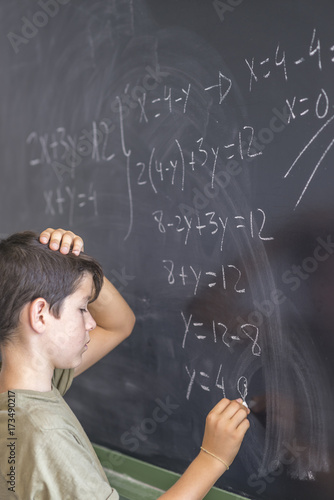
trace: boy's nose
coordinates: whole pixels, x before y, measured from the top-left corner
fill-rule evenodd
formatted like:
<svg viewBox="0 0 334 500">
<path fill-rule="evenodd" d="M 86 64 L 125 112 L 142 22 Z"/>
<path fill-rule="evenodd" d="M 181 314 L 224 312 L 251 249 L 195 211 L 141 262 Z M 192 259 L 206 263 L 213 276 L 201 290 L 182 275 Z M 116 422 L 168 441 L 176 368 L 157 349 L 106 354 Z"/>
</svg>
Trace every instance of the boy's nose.
<svg viewBox="0 0 334 500">
<path fill-rule="evenodd" d="M 89 318 L 87 319 L 86 326 L 87 331 L 91 331 L 92 330 L 96 327 L 96 323 L 94 319 L 90 313 L 89 314 Z"/>
</svg>

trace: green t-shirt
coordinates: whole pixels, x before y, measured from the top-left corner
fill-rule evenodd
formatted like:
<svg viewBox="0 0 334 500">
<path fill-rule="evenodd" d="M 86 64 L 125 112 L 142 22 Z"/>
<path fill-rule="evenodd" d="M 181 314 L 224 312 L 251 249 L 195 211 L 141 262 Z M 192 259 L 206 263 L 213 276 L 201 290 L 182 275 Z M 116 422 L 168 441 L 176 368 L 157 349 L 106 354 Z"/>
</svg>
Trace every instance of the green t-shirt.
<svg viewBox="0 0 334 500">
<path fill-rule="evenodd" d="M 81 425 L 70 408 L 62 397 L 71 385 L 73 378 L 73 369 L 65 370 L 55 369 L 52 381 L 52 390 L 47 392 L 17 389 L 0 394 L 0 498 L 24 500 L 118 500 L 118 493 L 110 486 L 103 469 L 89 440 Z M 7 484 L 7 491 L 3 491 L 4 479 Z"/>
</svg>

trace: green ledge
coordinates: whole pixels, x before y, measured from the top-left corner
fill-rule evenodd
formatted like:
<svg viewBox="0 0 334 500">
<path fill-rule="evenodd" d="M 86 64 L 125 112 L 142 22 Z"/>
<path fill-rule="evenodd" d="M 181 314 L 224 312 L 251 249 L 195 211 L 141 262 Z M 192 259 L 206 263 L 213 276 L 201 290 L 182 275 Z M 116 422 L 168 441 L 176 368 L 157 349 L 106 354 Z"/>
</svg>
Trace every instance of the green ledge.
<svg viewBox="0 0 334 500">
<path fill-rule="evenodd" d="M 121 500 L 156 500 L 160 496 L 179 479 L 180 475 L 123 454 L 118 452 L 112 451 L 99 445 L 93 444 L 96 453 L 105 471 L 111 485 L 117 490 L 120 495 Z M 245 498 L 238 495 L 227 492 L 217 488 L 213 487 L 206 496 L 204 500 L 245 500 Z"/>
</svg>

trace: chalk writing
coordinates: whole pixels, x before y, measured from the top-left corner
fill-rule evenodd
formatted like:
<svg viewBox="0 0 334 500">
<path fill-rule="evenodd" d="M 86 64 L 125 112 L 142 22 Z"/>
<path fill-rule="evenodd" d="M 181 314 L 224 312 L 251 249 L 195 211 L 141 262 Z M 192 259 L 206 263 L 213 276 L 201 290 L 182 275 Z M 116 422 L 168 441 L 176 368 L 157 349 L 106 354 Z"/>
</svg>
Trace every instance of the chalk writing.
<svg viewBox="0 0 334 500">
<path fill-rule="evenodd" d="M 226 76 L 219 72 L 218 80 L 218 84 L 210 86 L 204 89 L 206 91 L 210 90 L 214 88 L 218 88 L 219 90 L 219 104 L 221 104 L 224 100 L 230 91 L 232 87 L 232 80 Z"/>
<path fill-rule="evenodd" d="M 251 238 L 257 238 L 263 241 L 269 241 L 275 238 L 266 234 L 265 235 L 266 215 L 262 209 L 258 208 L 254 211 L 250 211 L 248 215 L 239 215 L 229 216 L 225 214 L 221 216 L 213 212 L 207 212 L 204 216 L 200 215 L 195 216 L 175 215 L 173 219 L 169 216 L 165 216 L 163 210 L 157 210 L 152 213 L 157 228 L 160 233 L 165 233 L 173 231 L 183 235 L 183 239 L 184 245 L 187 245 L 190 233 L 206 238 L 212 236 L 219 239 L 220 249 L 222 252 L 225 238 L 226 229 L 232 231 L 237 230 L 242 231 L 246 231 Z M 255 222 L 257 229 L 255 230 Z"/>
<path fill-rule="evenodd" d="M 49 165 L 57 170 L 62 166 L 63 168 L 67 167 L 68 171 L 73 178 L 74 176 L 76 167 L 81 164 L 83 158 L 88 158 L 97 162 L 110 162 L 115 157 L 115 153 L 111 150 L 111 143 L 110 136 L 114 130 L 114 126 L 109 119 L 104 119 L 97 122 L 93 121 L 89 130 L 84 129 L 78 134 L 70 134 L 65 127 L 59 127 L 51 133 L 40 133 L 33 131 L 27 136 L 26 143 L 29 147 L 29 165 L 33 167 Z"/>
<path fill-rule="evenodd" d="M 190 334 L 197 340 L 203 340 L 210 338 L 214 343 L 221 342 L 227 347 L 231 348 L 233 342 L 242 342 L 247 339 L 251 341 L 251 351 L 254 356 L 260 356 L 262 351 L 258 342 L 259 338 L 259 327 L 253 324 L 247 323 L 238 326 L 236 332 L 231 332 L 225 323 L 213 320 L 208 324 L 193 319 L 193 314 L 190 314 L 187 318 L 182 310 L 181 315 L 185 329 L 182 343 L 182 347 L 184 350 Z"/>
<path fill-rule="evenodd" d="M 229 397 L 233 399 L 235 395 L 226 394 L 225 382 L 224 377 L 222 374 L 223 365 L 221 363 L 215 373 L 207 373 L 206 371 L 200 370 L 193 368 L 189 368 L 186 364 L 185 369 L 187 374 L 189 378 L 189 381 L 186 393 L 186 399 L 189 400 L 191 395 L 192 390 L 194 385 L 198 385 L 203 391 L 210 392 L 216 390 L 216 388 L 222 391 L 222 397 Z M 235 385 L 236 389 L 239 393 L 244 401 L 247 394 L 247 381 L 246 377 L 242 376 L 238 380 Z M 240 394 L 241 389 L 243 395 Z M 242 387 L 243 383 L 246 385 Z"/>
<path fill-rule="evenodd" d="M 273 69 L 281 67 L 285 81 L 288 80 L 286 64 L 286 54 L 285 50 L 280 50 L 280 44 L 278 44 L 275 53 L 272 58 L 268 57 L 262 60 L 256 62 L 254 57 L 249 61 L 246 57 L 245 61 L 250 73 L 249 87 L 249 91 L 253 90 L 252 89 L 252 85 L 253 81 L 258 82 L 259 78 L 267 79 L 272 73 Z M 258 69 L 253 67 L 258 63 Z"/>
<path fill-rule="evenodd" d="M 97 201 L 97 194 L 92 183 L 88 186 L 88 192 L 78 192 L 76 187 L 65 186 L 64 188 L 58 187 L 56 189 L 46 190 L 43 193 L 46 205 L 45 206 L 45 215 L 49 216 L 62 215 L 68 212 L 69 216 L 69 225 L 73 224 L 74 215 L 76 209 L 83 210 L 84 206 L 89 209 L 89 213 L 95 217 L 98 216 Z"/>
<path fill-rule="evenodd" d="M 319 71 L 323 70 L 321 47 L 321 42 L 319 37 L 318 37 L 316 28 L 314 28 L 312 34 L 310 44 L 305 54 L 297 59 L 290 58 L 288 62 L 287 50 L 280 47 L 280 43 L 278 43 L 274 54 L 271 54 L 263 59 L 254 57 L 245 59 L 246 66 L 249 72 L 249 91 L 252 91 L 254 84 L 256 84 L 262 79 L 267 79 L 276 75 L 279 68 L 283 77 L 283 81 L 288 82 L 288 64 L 292 66 L 300 66 L 301 64 L 306 62 L 307 58 L 314 59 L 316 67 Z M 329 49 L 330 53 L 334 50 L 332 45 Z M 330 58 L 331 62 L 333 62 L 333 57 Z"/>
<path fill-rule="evenodd" d="M 330 124 L 334 120 L 334 115 L 328 119 L 312 137 L 304 147 L 298 155 L 284 176 L 285 179 L 290 173 L 299 160 L 308 150 L 308 149 L 317 138 Z M 305 193 L 308 188 L 310 183 L 322 162 L 334 144 L 334 140 L 331 140 L 315 166 L 304 187 L 301 194 L 298 199 L 295 208 L 296 208 L 302 199 Z"/>
<path fill-rule="evenodd" d="M 240 269 L 234 265 L 230 264 L 226 265 L 221 265 L 219 272 L 215 271 L 204 271 L 196 266 L 180 266 L 179 270 L 177 271 L 173 260 L 164 259 L 162 262 L 164 268 L 167 272 L 167 280 L 170 286 L 178 283 L 179 281 L 184 287 L 191 286 L 194 295 L 196 295 L 199 287 L 205 286 L 209 288 L 217 287 L 217 283 L 224 290 L 228 289 L 237 293 L 245 293 L 245 288 L 239 283 L 242 279 L 242 273 Z"/>
<path fill-rule="evenodd" d="M 238 380 L 237 385 L 237 389 L 240 395 L 244 402 L 248 393 L 248 382 L 246 377 L 245 376 L 241 376 Z"/>
</svg>

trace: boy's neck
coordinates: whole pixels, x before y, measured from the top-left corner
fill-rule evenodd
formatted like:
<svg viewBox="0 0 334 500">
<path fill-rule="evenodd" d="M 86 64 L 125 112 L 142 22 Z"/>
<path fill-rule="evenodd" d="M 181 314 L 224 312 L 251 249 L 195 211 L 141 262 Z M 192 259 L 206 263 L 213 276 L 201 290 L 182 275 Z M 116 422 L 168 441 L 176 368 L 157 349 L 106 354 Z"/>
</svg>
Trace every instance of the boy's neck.
<svg viewBox="0 0 334 500">
<path fill-rule="evenodd" d="M 52 389 L 51 382 L 47 384 L 40 383 L 42 382 L 37 380 L 34 384 L 31 380 L 28 384 L 25 380 L 5 375 L 2 379 L 0 372 L 0 394 L 6 392 L 10 390 L 31 390 L 41 392 L 47 392 Z"/>
<path fill-rule="evenodd" d="M 51 381 L 53 374 L 53 368 L 46 365 L 44 360 L 39 360 L 33 356 L 20 356 L 18 352 L 2 349 L 2 365 L 0 373 L 0 393 L 6 392 L 13 389 L 32 390 L 42 392 L 46 392 L 52 390 Z M 30 359 L 27 364 L 26 359 Z"/>
</svg>

